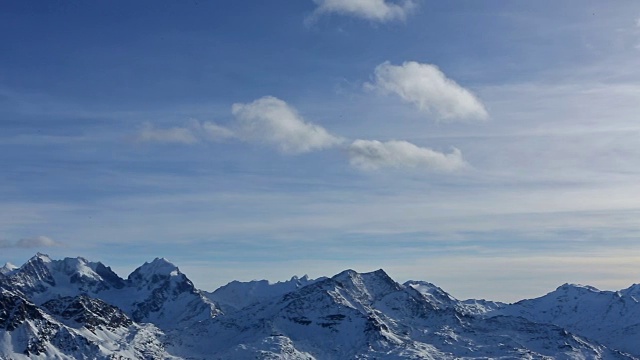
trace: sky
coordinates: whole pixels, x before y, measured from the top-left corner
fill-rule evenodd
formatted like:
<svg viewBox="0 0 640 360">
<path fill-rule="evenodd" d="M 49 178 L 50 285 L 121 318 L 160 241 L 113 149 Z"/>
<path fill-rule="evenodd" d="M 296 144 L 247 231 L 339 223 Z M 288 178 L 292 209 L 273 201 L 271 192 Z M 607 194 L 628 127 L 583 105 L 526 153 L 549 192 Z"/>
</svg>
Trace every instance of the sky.
<svg viewBox="0 0 640 360">
<path fill-rule="evenodd" d="M 102 1 L 3 1 L 0 7 L 0 262 L 22 263 L 39 251 L 56 258 L 81 256 L 107 264 L 124 277 L 141 264 L 163 256 L 177 265 L 199 288 L 210 291 L 233 280 L 285 280 L 294 275 L 330 276 L 348 268 L 363 272 L 382 268 L 397 281 L 426 280 L 458 297 L 511 301 L 543 295 L 568 281 L 616 291 L 640 281 L 640 5 L 635 1 L 518 1 L 338 0 Z"/>
</svg>

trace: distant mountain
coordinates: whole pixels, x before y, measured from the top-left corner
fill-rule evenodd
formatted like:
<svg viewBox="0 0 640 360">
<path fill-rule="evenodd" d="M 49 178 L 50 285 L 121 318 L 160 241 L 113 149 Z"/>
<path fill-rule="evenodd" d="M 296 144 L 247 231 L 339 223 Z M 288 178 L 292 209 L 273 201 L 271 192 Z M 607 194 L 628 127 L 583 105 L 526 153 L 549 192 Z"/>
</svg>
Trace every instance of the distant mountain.
<svg viewBox="0 0 640 360">
<path fill-rule="evenodd" d="M 610 291 L 601 291 L 593 287 L 573 284 L 564 284 L 546 295 L 535 299 L 525 300 L 488 312 L 489 316 L 496 315 L 519 316 L 537 323 L 554 324 L 574 333 L 597 341 L 608 346 L 640 357 L 640 285 L 633 285 L 626 289 L 614 292 Z"/>
<path fill-rule="evenodd" d="M 0 359 L 112 359 L 173 358 L 164 351 L 164 346 L 160 338 L 164 336 L 161 331 L 151 324 L 134 324 L 122 311 L 99 300 L 78 296 L 73 298 L 67 297 L 49 301 L 39 307 L 27 299 L 21 292 L 2 289 L 0 293 Z"/>
<path fill-rule="evenodd" d="M 6 275 L 18 268 L 18 267 L 11 263 L 7 263 L 2 267 L 0 267 L 0 274 L 2 275 Z"/>
<path fill-rule="evenodd" d="M 306 276 L 276 283 L 264 281 L 232 282 L 211 293 L 201 291 L 174 265 L 165 259 L 158 258 L 137 268 L 124 280 L 105 265 L 78 258 L 54 260 L 43 254 L 38 254 L 19 267 L 5 266 L 0 273 L 0 359 L 56 358 L 63 359 L 440 359 L 637 359 L 637 302 L 640 292 L 635 286 L 616 293 L 598 291 L 592 288 L 564 285 L 546 296 L 509 305 L 485 300 L 459 301 L 435 285 L 424 281 L 395 282 L 382 270 L 366 273 L 347 270 L 329 278 L 310 279 Z"/>
<path fill-rule="evenodd" d="M 306 275 L 300 278 L 293 276 L 290 280 L 271 284 L 266 280 L 257 280 L 246 282 L 233 281 L 219 288 L 211 293 L 204 292 L 207 297 L 221 306 L 227 311 L 231 311 L 238 310 L 256 302 L 264 301 L 264 300 L 282 295 L 326 278 L 312 280 Z"/>
</svg>

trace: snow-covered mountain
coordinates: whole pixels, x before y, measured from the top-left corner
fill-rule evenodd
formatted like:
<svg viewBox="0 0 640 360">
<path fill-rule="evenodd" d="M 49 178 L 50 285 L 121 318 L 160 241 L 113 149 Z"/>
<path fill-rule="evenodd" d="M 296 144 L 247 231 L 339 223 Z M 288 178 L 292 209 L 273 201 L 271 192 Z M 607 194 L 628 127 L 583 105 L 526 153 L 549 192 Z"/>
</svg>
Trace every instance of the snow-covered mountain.
<svg viewBox="0 0 640 360">
<path fill-rule="evenodd" d="M 535 299 L 525 300 L 488 312 L 489 316 L 498 315 L 519 316 L 537 323 L 554 324 L 574 333 L 597 341 L 605 345 L 640 357 L 640 285 L 635 284 L 626 289 L 614 292 L 610 291 L 601 291 L 593 287 L 573 284 L 564 284 L 546 295 Z"/>
<path fill-rule="evenodd" d="M 483 300 L 459 301 L 435 285 L 424 281 L 395 282 L 382 270 L 366 273 L 347 270 L 329 278 L 310 279 L 306 276 L 276 283 L 264 281 L 232 282 L 211 293 L 202 292 L 174 265 L 162 258 L 140 266 L 124 280 L 105 265 L 78 258 L 54 260 L 43 254 L 38 254 L 19 267 L 7 266 L 0 273 L 0 359 L 52 358 L 69 359 L 458 359 L 638 359 L 638 353 L 632 345 L 637 338 L 637 323 L 630 319 L 621 322 L 622 317 L 635 317 L 640 290 L 634 287 L 615 293 L 600 292 L 592 288 L 565 285 L 544 297 L 510 305 Z M 607 330 L 617 334 L 618 342 L 604 336 Z M 604 330 L 588 332 L 597 321 Z"/>
<path fill-rule="evenodd" d="M 90 262 L 83 258 L 66 258 L 62 260 L 53 260 L 46 255 L 38 253 L 23 265 L 6 273 L 8 283 L 28 296 L 30 300 L 39 305 L 56 298 L 76 296 L 80 294 L 99 299 L 123 310 L 136 322 L 150 322 L 165 330 L 177 328 L 212 317 L 219 312 L 214 303 L 204 296 L 178 268 L 164 259 L 157 258 L 150 263 L 145 263 L 130 274 L 126 280 L 121 278 L 108 267 L 99 262 Z"/>
<path fill-rule="evenodd" d="M 415 288 L 398 284 L 381 270 L 362 274 L 349 270 L 332 277 L 319 281 L 286 294 L 253 304 L 230 314 L 214 318 L 189 329 L 176 351 L 180 356 L 193 356 L 197 354 L 208 354 L 214 358 L 262 358 L 329 359 L 455 359 L 497 358 L 510 359 L 518 358 L 541 359 L 617 359 L 632 358 L 572 334 L 557 326 L 530 322 L 522 318 L 505 316 L 488 318 L 469 315 L 456 310 L 464 305 L 445 293 L 452 306 L 441 306 Z"/>
<path fill-rule="evenodd" d="M 210 293 L 205 292 L 205 295 L 211 300 L 223 307 L 226 312 L 238 310 L 247 306 L 253 303 L 262 301 L 288 293 L 326 278 L 315 279 L 311 279 L 306 275 L 302 277 L 293 276 L 290 280 L 276 283 L 271 283 L 266 280 L 256 280 L 248 282 L 233 281 L 225 285 Z"/>
<path fill-rule="evenodd" d="M 162 340 L 163 333 L 152 324 L 134 324 L 122 311 L 99 300 L 78 296 L 74 298 L 68 297 L 47 301 L 41 308 L 25 298 L 24 294 L 16 290 L 0 289 L 0 359 L 110 359 L 173 358 L 165 352 Z"/>
<path fill-rule="evenodd" d="M 3 275 L 9 274 L 9 273 L 18 268 L 18 267 L 13 264 L 9 262 L 4 265 L 5 266 L 0 267 L 0 274 Z"/>
</svg>

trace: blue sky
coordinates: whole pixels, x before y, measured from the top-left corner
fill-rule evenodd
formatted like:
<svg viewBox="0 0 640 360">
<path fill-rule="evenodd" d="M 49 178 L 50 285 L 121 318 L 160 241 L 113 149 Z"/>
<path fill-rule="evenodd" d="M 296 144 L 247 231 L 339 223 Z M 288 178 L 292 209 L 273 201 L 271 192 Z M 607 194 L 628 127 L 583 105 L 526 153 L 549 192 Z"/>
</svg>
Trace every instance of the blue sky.
<svg viewBox="0 0 640 360">
<path fill-rule="evenodd" d="M 106 263 L 124 276 L 145 261 L 164 256 L 178 265 L 201 288 L 211 290 L 234 279 L 284 280 L 294 275 L 329 276 L 349 267 L 362 272 L 382 268 L 397 280 L 419 279 L 434 282 L 459 298 L 478 297 L 509 301 L 540 295 L 565 282 L 587 283 L 604 289 L 618 289 L 640 281 L 637 264 L 640 259 L 640 69 L 640 6 L 637 2 L 555 1 L 519 2 L 496 1 L 248 0 L 207 2 L 199 1 L 23 1 L 0 4 L 0 260 L 20 264 L 39 250 L 54 257 L 81 256 Z"/>
</svg>

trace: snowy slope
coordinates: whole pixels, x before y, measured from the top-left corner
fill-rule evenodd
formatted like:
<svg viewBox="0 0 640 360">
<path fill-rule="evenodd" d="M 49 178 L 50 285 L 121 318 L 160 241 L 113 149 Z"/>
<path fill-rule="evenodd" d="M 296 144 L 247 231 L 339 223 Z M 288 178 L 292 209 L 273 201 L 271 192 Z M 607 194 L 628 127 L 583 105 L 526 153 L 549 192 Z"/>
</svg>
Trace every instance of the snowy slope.
<svg viewBox="0 0 640 360">
<path fill-rule="evenodd" d="M 154 354 L 155 358 L 173 358 L 164 350 L 163 343 L 158 339 L 165 335 L 152 325 L 141 326 L 134 323 L 120 311 L 99 300 L 91 299 L 85 297 L 65 298 L 49 301 L 43 309 L 26 299 L 20 292 L 2 289 L 0 293 L 0 358 L 13 359 L 51 358 L 62 359 L 109 359 L 121 357 L 130 359 L 145 358 L 149 354 Z"/>
<path fill-rule="evenodd" d="M 40 305 L 52 299 L 83 294 L 100 299 L 121 309 L 137 322 L 150 322 L 165 330 L 188 326 L 192 323 L 210 318 L 220 312 L 212 301 L 205 297 L 179 269 L 165 259 L 156 259 L 139 267 L 125 280 L 121 278 L 108 267 L 99 262 L 90 262 L 83 258 L 66 258 L 62 260 L 52 260 L 46 255 L 39 253 L 20 267 L 7 273 L 8 284 L 28 295 L 31 300 Z"/>
<path fill-rule="evenodd" d="M 454 309 L 466 315 L 482 315 L 497 310 L 507 305 L 504 303 L 485 300 L 470 299 L 461 301 L 453 297 L 437 286 L 431 283 L 423 281 L 417 281 L 411 280 L 404 283 L 404 286 L 413 288 L 424 296 L 426 301 L 427 301 L 433 306 L 440 309 L 445 309 L 449 308 Z"/>
<path fill-rule="evenodd" d="M 271 283 L 266 280 L 256 280 L 248 282 L 233 281 L 225 285 L 210 293 L 205 292 L 206 296 L 213 301 L 223 307 L 225 312 L 238 310 L 256 302 L 263 301 L 267 299 L 277 297 L 314 283 L 325 278 L 315 279 L 310 279 L 306 275 L 302 277 L 293 276 L 290 280 L 281 282 Z"/>
<path fill-rule="evenodd" d="M 432 359 L 476 359 L 490 357 L 496 358 L 620 359 L 628 358 L 616 352 L 573 335 L 556 326 L 533 323 L 521 318 L 507 317 L 482 318 L 464 314 L 451 307 L 436 307 L 430 299 L 412 287 L 398 284 L 381 270 L 362 274 L 349 270 L 328 279 L 322 280 L 276 298 L 254 304 L 235 312 L 206 321 L 189 330 L 172 351 L 177 354 L 197 358 L 235 358 L 239 354 L 249 359 L 263 356 L 267 358 L 364 359 L 390 359 L 409 358 Z"/>
<path fill-rule="evenodd" d="M 129 311 L 133 318 L 139 322 L 151 322 L 163 329 L 172 329 L 190 326 L 192 323 L 208 319 L 221 313 L 215 304 L 207 298 L 193 284 L 178 268 L 165 259 L 157 258 L 150 263 L 145 263 L 130 274 L 127 280 L 127 287 L 112 296 L 112 302 Z"/>
<path fill-rule="evenodd" d="M 555 324 L 575 333 L 598 341 L 603 344 L 635 355 L 640 357 L 640 285 L 634 285 L 618 292 L 604 291 L 588 286 L 569 284 L 564 284 L 546 295 L 535 299 L 524 300 L 489 313 L 491 315 L 503 315 L 520 316 L 538 323 L 544 323 Z"/>
<path fill-rule="evenodd" d="M 8 266 L 0 274 L 0 359 L 117 359 L 481 359 L 638 359 L 617 350 L 635 353 L 638 325 L 637 306 L 640 290 L 637 286 L 618 292 L 601 292 L 589 287 L 566 285 L 544 297 L 509 305 L 483 300 L 459 301 L 434 284 L 421 281 L 397 283 L 382 270 L 366 273 L 347 270 L 332 277 L 313 280 L 303 277 L 273 284 L 266 281 L 233 282 L 211 293 L 202 292 L 173 264 L 161 257 L 144 264 L 123 279 L 104 265 L 81 258 L 54 260 L 43 254 L 38 254 L 18 268 Z"/>
<path fill-rule="evenodd" d="M 9 273 L 18 268 L 17 266 L 9 262 L 7 262 L 4 266 L 0 268 L 0 274 L 5 275 L 9 274 Z"/>
</svg>

